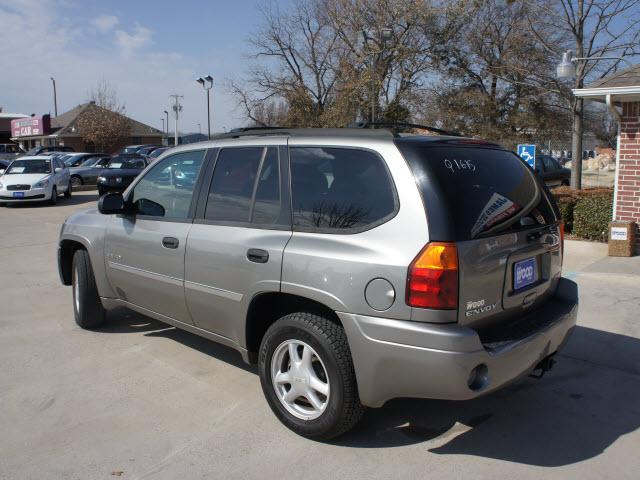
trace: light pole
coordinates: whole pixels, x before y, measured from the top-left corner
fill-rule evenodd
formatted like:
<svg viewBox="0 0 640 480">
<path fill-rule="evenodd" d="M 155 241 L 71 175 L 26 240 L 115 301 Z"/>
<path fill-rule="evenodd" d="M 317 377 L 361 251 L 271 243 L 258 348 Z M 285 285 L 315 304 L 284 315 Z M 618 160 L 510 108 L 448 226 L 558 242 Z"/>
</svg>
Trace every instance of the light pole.
<svg viewBox="0 0 640 480">
<path fill-rule="evenodd" d="M 164 136 L 165 133 L 165 118 L 163 118 L 165 117 L 161 118 L 162 124 L 162 130 Z"/>
<path fill-rule="evenodd" d="M 207 98 L 207 117 L 208 135 L 208 139 L 211 139 L 210 114 L 210 91 L 213 85 L 213 77 L 210 75 L 204 77 L 199 77 L 196 81 L 205 89 Z"/>
<path fill-rule="evenodd" d="M 583 98 L 575 98 L 576 105 L 574 110 L 572 132 L 572 144 L 571 187 L 578 190 L 581 189 L 582 163 L 583 110 Z M 563 53 L 561 61 L 557 66 L 556 74 L 558 79 L 576 79 L 575 88 L 583 88 L 584 78 L 584 69 L 580 68 L 579 76 L 577 74 L 576 63 L 583 62 L 605 60 L 621 60 L 631 65 L 629 61 L 622 57 L 608 56 L 580 57 L 574 57 L 572 51 L 568 50 Z"/>
<path fill-rule="evenodd" d="M 166 110 L 163 111 L 166 117 L 166 128 L 167 146 L 169 142 L 168 138 L 169 128 L 169 112 Z"/>
<path fill-rule="evenodd" d="M 379 50 L 370 49 L 369 53 L 370 57 L 370 72 L 372 88 L 371 89 L 371 123 L 375 123 L 376 115 L 375 111 L 377 100 L 377 74 L 375 66 L 375 55 L 384 52 L 385 46 L 387 41 L 391 40 L 393 33 L 393 29 L 386 27 L 379 30 L 379 43 L 381 47 Z M 362 31 L 365 46 L 368 46 L 369 41 L 374 39 L 372 38 L 367 30 Z"/>
<path fill-rule="evenodd" d="M 57 99 L 56 82 L 54 78 L 55 77 L 50 77 L 51 80 L 53 85 L 54 109 L 54 113 L 56 118 L 58 116 L 57 103 Z"/>
<path fill-rule="evenodd" d="M 182 105 L 180 105 L 180 98 L 184 98 L 182 95 L 174 94 L 169 96 L 174 99 L 174 105 L 171 107 L 175 114 L 175 123 L 174 142 L 174 146 L 178 146 L 178 122 L 180 113 L 182 110 Z"/>
</svg>

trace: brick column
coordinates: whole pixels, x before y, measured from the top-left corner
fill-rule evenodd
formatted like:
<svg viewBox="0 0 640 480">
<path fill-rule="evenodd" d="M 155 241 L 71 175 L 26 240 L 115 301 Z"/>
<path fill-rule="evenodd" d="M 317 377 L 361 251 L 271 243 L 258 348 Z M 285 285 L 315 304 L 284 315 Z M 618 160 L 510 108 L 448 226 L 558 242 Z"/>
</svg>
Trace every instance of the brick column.
<svg viewBox="0 0 640 480">
<path fill-rule="evenodd" d="M 623 109 L 620 127 L 618 178 L 617 186 L 615 219 L 622 221 L 634 221 L 640 226 L 640 102 L 628 102 L 622 104 Z M 640 235 L 636 230 L 636 244 L 635 248 L 636 254 L 640 253 Z"/>
</svg>

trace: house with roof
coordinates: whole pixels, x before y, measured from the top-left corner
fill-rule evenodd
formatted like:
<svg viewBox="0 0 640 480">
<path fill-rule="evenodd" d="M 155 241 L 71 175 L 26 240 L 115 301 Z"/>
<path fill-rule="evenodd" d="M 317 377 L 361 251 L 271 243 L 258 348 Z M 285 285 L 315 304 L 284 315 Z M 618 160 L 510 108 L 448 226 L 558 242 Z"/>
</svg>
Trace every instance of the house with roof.
<svg viewBox="0 0 640 480">
<path fill-rule="evenodd" d="M 77 151 L 95 152 L 95 146 L 85 141 L 78 128 L 78 119 L 84 114 L 91 113 L 91 110 L 106 110 L 92 102 L 80 105 L 52 119 L 49 115 L 34 116 L 12 120 L 12 140 L 19 143 L 25 151 L 37 146 L 59 146 L 70 147 Z M 112 147 L 114 152 L 125 145 L 134 144 L 161 144 L 165 134 L 160 130 L 128 117 L 130 127 L 129 136 Z M 111 111 L 110 114 L 120 115 Z"/>
<path fill-rule="evenodd" d="M 635 65 L 629 68 L 622 70 L 582 88 L 573 90 L 574 95 L 583 99 L 605 103 L 618 123 L 618 128 L 616 158 L 617 165 L 614 186 L 614 194 L 613 221 L 626 222 L 633 222 L 635 226 L 635 248 L 636 254 L 640 252 L 640 233 L 637 229 L 640 222 L 640 65 Z"/>
</svg>

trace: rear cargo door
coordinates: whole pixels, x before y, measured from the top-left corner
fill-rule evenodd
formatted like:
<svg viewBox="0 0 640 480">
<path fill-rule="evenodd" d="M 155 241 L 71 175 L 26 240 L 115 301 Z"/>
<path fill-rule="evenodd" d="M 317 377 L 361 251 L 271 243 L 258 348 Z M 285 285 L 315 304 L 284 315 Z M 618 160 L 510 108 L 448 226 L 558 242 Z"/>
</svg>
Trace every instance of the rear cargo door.
<svg viewBox="0 0 640 480">
<path fill-rule="evenodd" d="M 522 311 L 540 305 L 553 293 L 561 272 L 562 257 L 557 213 L 548 192 L 532 170 L 514 154 L 491 145 L 464 143 L 459 141 L 423 143 L 399 140 L 398 145 L 413 170 L 422 193 L 429 225 L 430 241 L 455 242 L 458 248 L 459 266 L 459 292 L 458 323 L 479 326 L 492 325 L 519 315 Z"/>
</svg>

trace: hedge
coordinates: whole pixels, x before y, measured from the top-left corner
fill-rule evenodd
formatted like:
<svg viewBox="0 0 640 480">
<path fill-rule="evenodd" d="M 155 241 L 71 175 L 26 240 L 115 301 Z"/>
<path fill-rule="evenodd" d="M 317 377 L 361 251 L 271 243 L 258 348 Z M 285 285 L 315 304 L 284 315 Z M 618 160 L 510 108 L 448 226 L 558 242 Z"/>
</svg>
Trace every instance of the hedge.
<svg viewBox="0 0 640 480">
<path fill-rule="evenodd" d="M 600 241 L 608 241 L 608 225 L 612 218 L 613 190 L 609 188 L 597 188 L 581 190 L 573 190 L 568 187 L 560 187 L 552 190 L 557 202 L 561 216 L 565 224 L 565 231 L 581 238 Z"/>
</svg>

